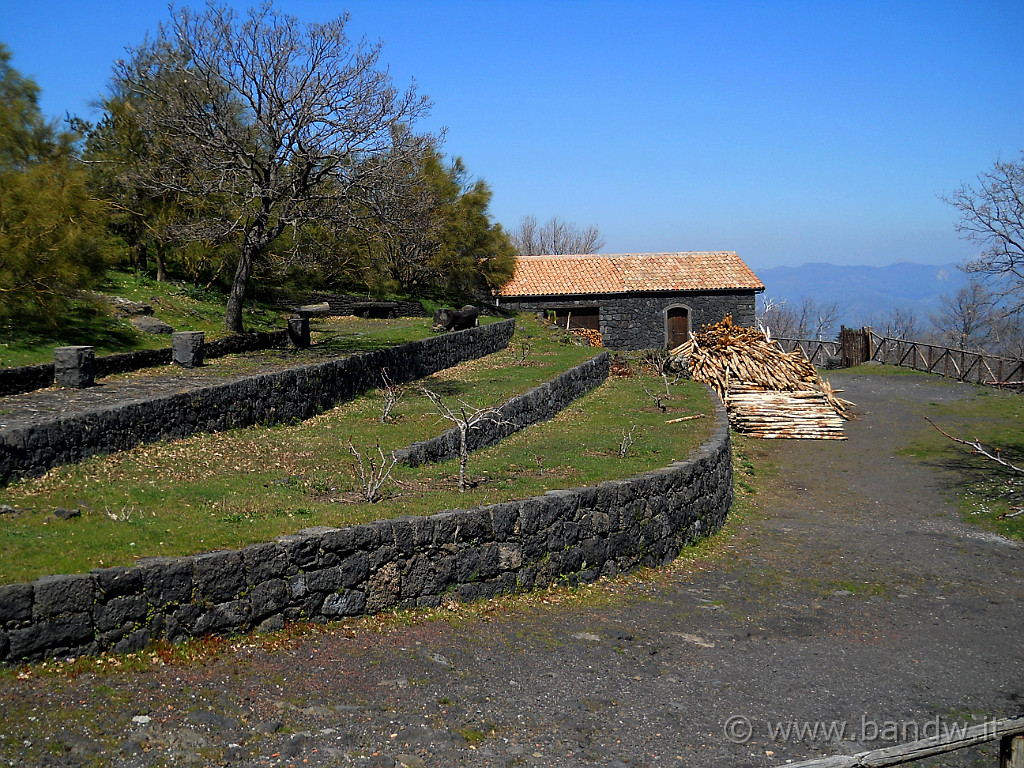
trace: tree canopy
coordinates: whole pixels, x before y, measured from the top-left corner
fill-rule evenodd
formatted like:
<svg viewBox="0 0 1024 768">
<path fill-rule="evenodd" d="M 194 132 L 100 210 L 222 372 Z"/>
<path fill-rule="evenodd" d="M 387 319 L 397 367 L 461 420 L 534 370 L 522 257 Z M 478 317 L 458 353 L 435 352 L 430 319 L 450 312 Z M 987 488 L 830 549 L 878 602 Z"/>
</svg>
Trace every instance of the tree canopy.
<svg viewBox="0 0 1024 768">
<path fill-rule="evenodd" d="M 984 247 L 980 254 L 963 265 L 965 271 L 988 279 L 992 290 L 1006 302 L 1005 308 L 1009 313 L 1020 314 L 1024 309 L 1024 151 L 1018 161 L 997 161 L 990 170 L 979 175 L 977 186 L 963 184 L 944 200 L 955 208 L 960 214 L 956 229 L 966 238 Z"/>
<path fill-rule="evenodd" d="M 39 86 L 10 66 L 10 51 L 0 44 L 0 318 L 25 310 L 53 325 L 69 301 L 93 283 L 103 274 L 107 244 L 103 224 L 104 208 L 88 192 L 86 172 L 74 156 L 74 143 L 79 136 L 69 131 L 60 131 L 43 117 L 38 106 Z"/>
<path fill-rule="evenodd" d="M 405 174 L 373 197 L 373 240 L 369 249 L 368 284 L 379 293 L 402 292 L 442 295 L 489 295 L 492 289 L 510 280 L 515 267 L 515 251 L 501 225 L 492 223 L 488 210 L 493 193 L 482 179 L 471 180 L 461 157 L 446 163 L 436 147 L 427 146 L 417 155 L 408 155 Z"/>
<path fill-rule="evenodd" d="M 590 254 L 599 252 L 605 242 L 596 226 L 581 227 L 573 222 L 562 221 L 557 217 L 553 217 L 541 226 L 533 216 L 525 216 L 517 227 L 513 229 L 510 236 L 517 253 L 525 255 Z"/>
<path fill-rule="evenodd" d="M 379 63 L 380 46 L 351 41 L 346 34 L 347 14 L 325 23 L 303 23 L 264 4 L 241 19 L 228 7 L 212 3 L 200 14 L 187 8 L 175 9 L 169 23 L 115 66 L 113 90 L 136 105 L 133 118 L 146 138 L 144 151 L 126 166 L 125 179 L 136 187 L 159 195 L 176 194 L 193 201 L 216 198 L 218 205 L 192 206 L 192 224 L 208 238 L 238 242 L 238 256 L 226 309 L 226 326 L 237 333 L 243 330 L 242 309 L 253 270 L 268 258 L 273 244 L 288 231 L 295 246 L 303 242 L 302 229 L 359 226 L 359 202 L 367 190 L 380 186 L 403 159 L 403 148 L 417 148 L 417 142 L 395 128 L 413 124 L 430 106 L 412 87 L 399 93 Z M 406 137 L 401 147 L 392 142 L 397 134 Z"/>
</svg>

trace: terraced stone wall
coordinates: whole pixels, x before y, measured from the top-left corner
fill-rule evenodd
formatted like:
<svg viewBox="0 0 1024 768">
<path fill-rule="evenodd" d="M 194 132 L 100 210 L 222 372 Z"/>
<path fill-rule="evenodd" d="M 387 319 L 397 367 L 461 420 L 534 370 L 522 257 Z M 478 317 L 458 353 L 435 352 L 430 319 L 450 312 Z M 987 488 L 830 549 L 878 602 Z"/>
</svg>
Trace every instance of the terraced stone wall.
<svg viewBox="0 0 1024 768">
<path fill-rule="evenodd" d="M 470 452 L 492 445 L 526 427 L 551 418 L 570 403 L 603 383 L 609 374 L 610 360 L 607 351 L 566 371 L 554 379 L 509 400 L 499 408 L 497 418 L 479 423 L 467 435 L 467 447 Z M 460 435 L 457 426 L 427 441 L 415 443 L 395 453 L 399 461 L 413 466 L 455 458 L 460 455 Z"/>
<path fill-rule="evenodd" d="M 242 379 L 196 390 L 88 410 L 25 427 L 0 430 L 0 484 L 19 477 L 40 475 L 54 466 L 80 461 L 88 456 L 124 450 L 143 443 L 180 438 L 199 432 L 211 432 L 260 424 L 288 423 L 306 419 L 381 384 L 381 371 L 386 369 L 391 379 L 398 383 L 413 381 L 462 362 L 490 354 L 506 347 L 514 331 L 514 321 L 509 320 L 316 364 Z"/>
<path fill-rule="evenodd" d="M 231 354 L 289 347 L 288 330 L 236 334 L 204 343 L 204 358 L 211 359 Z M 170 364 L 172 360 L 172 348 L 143 350 L 99 356 L 95 358 L 95 374 L 97 378 Z M 0 369 L 0 396 L 15 395 L 49 387 L 54 384 L 54 363 Z"/>
<path fill-rule="evenodd" d="M 529 499 L 420 517 L 406 517 L 341 529 L 313 528 L 263 544 L 183 558 L 143 560 L 133 567 L 100 569 L 87 574 L 46 577 L 30 583 L 0 587 L 0 662 L 100 652 L 109 648 L 121 653 L 142 649 L 154 637 L 176 641 L 199 635 L 276 629 L 292 618 L 325 621 L 398 607 L 434 607 L 449 599 L 470 600 L 547 586 L 560 579 L 573 584 L 673 560 L 683 547 L 721 527 L 733 498 L 730 437 L 724 409 L 719 404 L 713 437 L 685 460 L 627 480 L 603 482 L 598 486 L 551 492 Z"/>
</svg>

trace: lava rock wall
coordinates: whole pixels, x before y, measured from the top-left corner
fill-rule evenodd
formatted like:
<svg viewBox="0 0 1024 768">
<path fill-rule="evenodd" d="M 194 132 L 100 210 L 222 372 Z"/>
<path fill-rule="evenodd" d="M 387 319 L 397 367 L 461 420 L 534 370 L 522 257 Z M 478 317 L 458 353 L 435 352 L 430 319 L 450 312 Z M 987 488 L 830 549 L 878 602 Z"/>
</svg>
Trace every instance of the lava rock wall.
<svg viewBox="0 0 1024 768">
<path fill-rule="evenodd" d="M 235 551 L 220 551 L 190 557 L 146 559 L 132 567 L 99 569 L 87 574 L 43 577 L 33 582 L 0 587 L 0 661 L 9 663 L 39 658 L 142 650 L 154 637 L 176 642 L 194 636 L 278 629 L 288 620 L 305 619 L 321 622 L 394 608 L 435 607 L 450 599 L 471 600 L 544 587 L 559 581 L 577 585 L 640 567 L 669 563 L 685 547 L 722 526 L 733 497 L 730 435 L 724 408 L 718 405 L 713 437 L 685 460 L 637 477 L 466 510 L 447 511 L 424 517 L 404 517 L 345 528 L 314 528 Z"/>
</svg>

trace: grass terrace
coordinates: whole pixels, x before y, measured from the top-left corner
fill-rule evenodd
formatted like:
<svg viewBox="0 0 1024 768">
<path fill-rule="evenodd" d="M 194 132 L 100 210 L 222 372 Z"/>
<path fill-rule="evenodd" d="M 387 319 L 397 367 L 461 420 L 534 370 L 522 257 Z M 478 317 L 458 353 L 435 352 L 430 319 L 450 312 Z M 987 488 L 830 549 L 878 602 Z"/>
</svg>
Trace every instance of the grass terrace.
<svg viewBox="0 0 1024 768">
<path fill-rule="evenodd" d="M 373 392 L 298 425 L 251 428 L 152 445 L 52 470 L 42 478 L 20 481 L 0 490 L 0 502 L 20 511 L 0 517 L 0 583 L 27 581 L 46 574 L 85 572 L 92 568 L 131 564 L 141 557 L 186 555 L 216 549 L 237 548 L 316 525 L 338 527 L 405 515 L 426 515 L 452 508 L 467 508 L 635 475 L 684 458 L 711 435 L 714 407 L 703 386 L 687 381 L 674 385 L 664 413 L 643 390 L 665 389 L 663 379 L 632 361 L 632 376 L 616 376 L 550 421 L 532 427 L 470 457 L 468 472 L 472 488 L 459 494 L 457 461 L 415 468 L 396 466 L 381 487 L 381 500 L 370 504 L 360 497 L 358 472 L 349 442 L 367 459 L 384 454 L 449 429 L 417 387 L 427 386 L 453 405 L 462 400 L 473 407 L 494 406 L 553 377 L 599 352 L 570 342 L 565 334 L 541 325 L 533 318 L 519 318 L 511 350 L 455 367 L 405 388 L 387 423 L 382 422 L 383 393 Z M 387 321 L 346 318 L 320 331 L 316 343 L 349 352 L 424 336 L 426 319 Z M 54 513 L 59 507 L 81 513 L 66 520 Z M 631 433 L 636 442 L 621 456 L 624 435 Z M 667 425 L 670 419 L 697 414 L 705 417 Z M 224 364 L 245 367 L 245 358 L 225 358 Z"/>
</svg>

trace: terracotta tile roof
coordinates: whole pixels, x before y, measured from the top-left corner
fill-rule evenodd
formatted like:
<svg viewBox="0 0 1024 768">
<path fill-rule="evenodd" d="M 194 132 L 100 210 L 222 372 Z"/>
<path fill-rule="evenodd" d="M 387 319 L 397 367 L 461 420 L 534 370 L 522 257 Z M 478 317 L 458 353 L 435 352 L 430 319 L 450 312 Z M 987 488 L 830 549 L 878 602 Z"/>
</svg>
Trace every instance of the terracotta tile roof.
<svg viewBox="0 0 1024 768">
<path fill-rule="evenodd" d="M 691 291 L 733 289 L 764 291 L 764 285 L 735 252 L 681 252 L 675 253 L 600 255 L 573 255 L 519 256 L 514 277 L 498 292 L 501 297 L 524 296 L 574 295 L 670 291 Z"/>
</svg>

